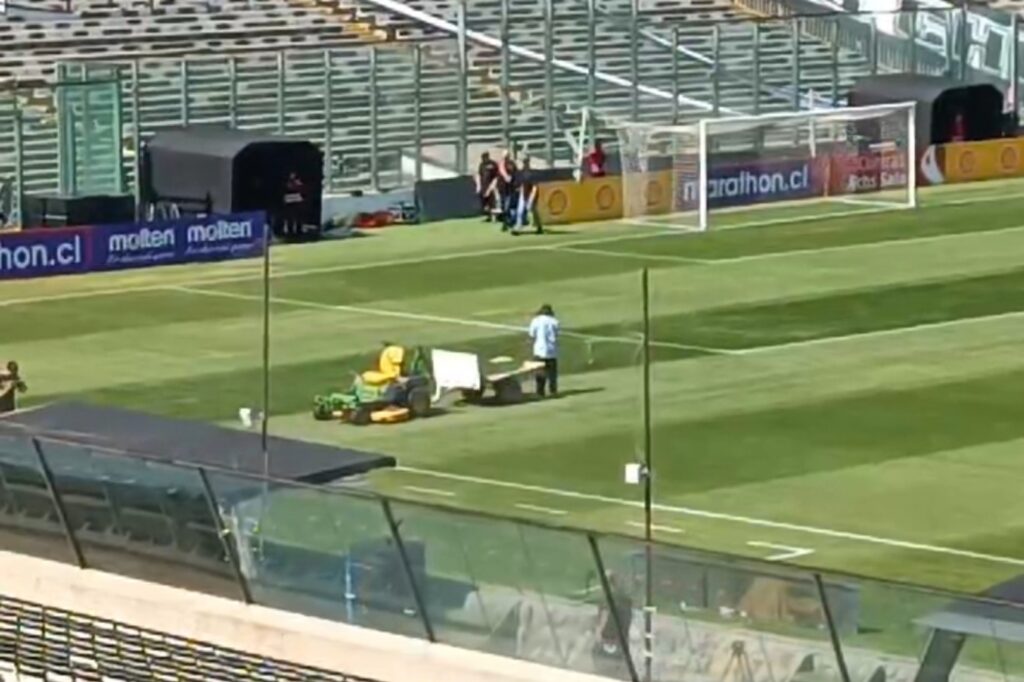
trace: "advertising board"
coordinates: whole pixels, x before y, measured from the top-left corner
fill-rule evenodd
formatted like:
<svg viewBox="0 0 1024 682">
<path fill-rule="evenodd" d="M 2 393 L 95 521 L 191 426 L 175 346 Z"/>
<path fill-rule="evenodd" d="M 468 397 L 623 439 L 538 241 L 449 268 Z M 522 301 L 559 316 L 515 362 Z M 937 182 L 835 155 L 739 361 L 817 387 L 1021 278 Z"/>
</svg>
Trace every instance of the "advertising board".
<svg viewBox="0 0 1024 682">
<path fill-rule="evenodd" d="M 38 229 L 0 235 L 0 279 L 15 279 L 150 267 L 154 266 L 251 258 L 262 255 L 267 225 L 263 213 L 247 213 L 138 224 L 108 225 L 62 229 Z"/>
</svg>

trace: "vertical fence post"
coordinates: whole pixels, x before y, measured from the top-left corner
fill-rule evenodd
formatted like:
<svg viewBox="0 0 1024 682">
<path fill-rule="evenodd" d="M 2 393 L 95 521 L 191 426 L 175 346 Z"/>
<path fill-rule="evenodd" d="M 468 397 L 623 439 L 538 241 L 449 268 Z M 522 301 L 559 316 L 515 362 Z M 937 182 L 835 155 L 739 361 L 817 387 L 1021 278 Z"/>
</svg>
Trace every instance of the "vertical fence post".
<svg viewBox="0 0 1024 682">
<path fill-rule="evenodd" d="M 597 39 L 597 13 L 596 0 L 587 0 L 587 107 L 592 113 L 596 106 Z"/>
<path fill-rule="evenodd" d="M 135 180 L 134 191 L 135 213 L 136 220 L 140 220 L 142 216 L 142 161 L 141 157 L 142 151 L 141 103 L 139 90 L 140 84 L 140 66 L 139 61 L 136 57 L 132 62 L 131 69 L 132 95 L 131 105 L 132 127 L 133 132 L 132 139 L 134 175 Z"/>
<path fill-rule="evenodd" d="M 229 90 L 228 94 L 229 120 L 229 124 L 232 129 L 237 128 L 238 122 L 238 101 L 237 94 L 238 90 L 237 83 L 237 58 L 233 55 L 228 58 L 228 70 Z"/>
<path fill-rule="evenodd" d="M 946 52 L 946 71 L 945 75 L 950 78 L 953 78 L 956 72 L 955 67 L 955 42 L 956 38 L 955 15 L 951 13 L 944 15 L 947 19 L 945 23 L 946 31 L 946 38 L 945 42 Z"/>
<path fill-rule="evenodd" d="M 412 133 L 413 141 L 415 177 L 416 182 L 423 180 L 423 147 L 422 124 L 422 103 L 421 99 L 422 89 L 422 45 L 418 43 L 413 46 L 413 129 Z"/>
<path fill-rule="evenodd" d="M 38 439 L 32 437 L 31 441 L 39 467 L 40 473 L 44 479 L 47 490 L 50 496 L 60 523 L 64 532 L 70 550 L 79 568 L 86 568 L 86 563 L 81 548 L 69 522 L 67 513 L 60 492 L 55 483 L 53 476 Z"/>
<path fill-rule="evenodd" d="M 223 550 L 230 565 L 244 603 L 252 604 L 253 600 L 250 588 L 241 568 L 240 560 L 236 551 L 236 547 L 229 539 L 230 533 L 224 525 L 207 473 L 204 468 L 200 467 L 197 472 L 201 482 L 208 508 L 214 528 L 221 542 Z"/>
<path fill-rule="evenodd" d="M 391 504 L 389 500 L 382 498 L 381 503 L 384 514 L 408 580 L 414 601 L 421 618 L 428 641 L 433 642 L 437 641 L 435 633 L 420 586 L 417 582 L 399 526 L 395 519 Z"/>
<path fill-rule="evenodd" d="M 333 190 L 334 170 L 333 144 L 334 140 L 333 117 L 333 53 L 329 48 L 323 50 L 324 92 L 324 185 L 328 192 Z"/>
<path fill-rule="evenodd" d="M 179 94 L 180 100 L 180 116 L 182 126 L 188 126 L 190 122 L 189 86 L 190 74 L 188 59 L 183 57 L 179 64 L 179 70 L 180 90 Z"/>
<path fill-rule="evenodd" d="M 801 73 L 800 69 L 801 55 L 800 18 L 791 18 L 791 25 L 792 57 L 792 70 L 791 79 L 793 90 L 793 101 L 792 106 L 794 110 L 799 110 L 801 102 Z"/>
<path fill-rule="evenodd" d="M 760 114 L 761 104 L 761 54 L 760 50 L 761 44 L 761 21 L 755 19 L 753 26 L 753 32 L 752 47 L 753 51 L 752 68 L 753 98 L 753 112 L 755 115 Z"/>
<path fill-rule="evenodd" d="M 113 104 L 114 112 L 114 120 L 112 126 L 114 134 L 113 142 L 115 159 L 113 164 L 115 168 L 116 176 L 114 180 L 117 193 L 124 194 L 126 177 L 124 162 L 124 114 L 122 96 L 122 80 L 121 69 L 117 68 L 114 73 L 116 81 L 113 87 L 115 100 Z"/>
<path fill-rule="evenodd" d="M 555 165 L 554 150 L 554 119 L 555 113 L 553 73 L 554 45 L 554 0 L 544 0 L 543 4 L 544 20 L 544 95 L 545 131 L 545 149 L 546 159 L 550 168 Z"/>
<path fill-rule="evenodd" d="M 511 69 L 511 55 L 509 47 L 509 6 L 510 0 L 501 0 L 500 7 L 500 28 L 501 70 L 500 77 L 502 135 L 504 148 L 509 149 L 511 145 L 511 95 L 510 91 Z"/>
<path fill-rule="evenodd" d="M 869 67 L 871 75 L 877 75 L 878 71 L 878 56 L 879 44 L 878 30 L 875 22 L 869 23 L 869 31 L 868 35 L 869 41 L 869 49 L 868 53 L 869 63 Z"/>
<path fill-rule="evenodd" d="M 623 654 L 629 678 L 633 682 L 639 682 L 639 678 L 629 645 L 629 634 L 626 630 L 615 603 L 615 598 L 597 541 L 593 534 L 587 532 L 587 538 L 590 548 L 601 587 L 616 634 L 620 649 Z"/>
<path fill-rule="evenodd" d="M 712 86 L 712 114 L 717 117 L 719 115 L 721 90 L 720 83 L 721 34 L 719 24 L 714 24 L 712 31 L 712 56 L 713 62 L 711 70 Z"/>
<path fill-rule="evenodd" d="M 23 226 L 23 216 L 22 211 L 24 190 L 24 144 L 23 115 L 16 96 L 12 100 L 12 112 L 14 127 L 14 172 L 13 205 L 17 225 Z"/>
<path fill-rule="evenodd" d="M 918 10 L 916 5 L 910 10 L 910 25 L 908 30 L 909 50 L 909 71 L 913 74 L 917 74 L 917 50 Z"/>
<path fill-rule="evenodd" d="M 369 67 L 369 148 L 370 178 L 371 186 L 374 191 L 379 190 L 379 166 L 378 153 L 379 149 L 378 130 L 379 126 L 378 115 L 377 79 L 378 47 L 373 44 L 368 53 Z"/>
<path fill-rule="evenodd" d="M 458 83 L 457 87 L 458 105 L 458 136 L 456 154 L 456 169 L 459 174 L 466 174 L 468 170 L 468 57 L 467 30 L 467 13 L 466 0 L 459 0 L 457 7 L 457 15 Z"/>
<path fill-rule="evenodd" d="M 1019 14 L 1013 13 L 1011 17 L 1011 43 L 1009 73 L 1011 85 L 1010 102 L 1012 106 L 1012 112 L 1015 119 L 1019 114 L 1021 97 L 1020 96 L 1020 60 L 1019 41 L 1020 37 L 1019 24 Z"/>
<path fill-rule="evenodd" d="M 639 92 L 639 80 L 640 76 L 639 61 L 639 0 L 631 0 L 630 5 L 630 75 L 632 83 L 631 94 L 631 118 L 635 121 L 640 119 Z"/>
<path fill-rule="evenodd" d="M 673 125 L 678 124 L 680 116 L 680 107 L 679 103 L 680 87 L 680 67 L 679 58 L 680 36 L 678 27 L 674 27 L 672 38 L 672 92 L 673 96 L 672 107 L 672 115 Z"/>
<path fill-rule="evenodd" d="M 969 48 L 971 40 L 971 34 L 969 22 L 970 15 L 969 10 L 968 0 L 962 0 L 962 4 L 960 10 L 960 20 L 959 31 L 960 35 L 959 48 L 960 74 L 960 79 L 966 82 L 969 77 L 968 65 L 969 55 Z"/>
<path fill-rule="evenodd" d="M 839 80 L 840 42 L 840 27 L 838 18 L 833 18 L 831 37 L 832 35 L 831 53 L 831 102 L 833 107 L 838 106 L 840 85 Z"/>
<path fill-rule="evenodd" d="M 277 133 L 282 136 L 285 132 L 286 118 L 286 70 L 287 66 L 286 59 L 286 53 L 283 51 L 278 51 L 276 59 L 277 81 L 276 85 L 277 127 Z"/>
<path fill-rule="evenodd" d="M 824 583 L 820 574 L 815 573 L 813 577 L 818 593 L 829 634 L 841 680 L 841 682 L 850 682 L 850 678 L 843 651 L 840 638 L 836 627 L 833 618 Z"/>
</svg>

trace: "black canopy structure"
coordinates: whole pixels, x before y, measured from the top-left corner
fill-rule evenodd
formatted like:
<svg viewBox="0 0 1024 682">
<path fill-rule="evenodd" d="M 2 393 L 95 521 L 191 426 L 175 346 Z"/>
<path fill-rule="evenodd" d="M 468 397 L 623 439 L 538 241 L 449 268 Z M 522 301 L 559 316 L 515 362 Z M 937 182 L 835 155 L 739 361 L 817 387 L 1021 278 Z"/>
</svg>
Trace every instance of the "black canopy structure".
<svg viewBox="0 0 1024 682">
<path fill-rule="evenodd" d="M 272 220 L 283 215 L 285 195 L 290 192 L 289 179 L 293 173 L 301 184 L 303 224 L 320 226 L 323 176 L 323 158 L 319 147 L 308 141 L 212 126 L 192 126 L 159 132 L 146 142 L 143 153 L 143 202 L 150 204 L 174 203 L 205 212 L 219 213 L 266 211 Z"/>
<path fill-rule="evenodd" d="M 236 471 L 253 476 L 261 476 L 265 473 L 260 434 L 200 422 L 161 417 L 135 411 L 68 402 L 10 414 L 0 419 L 0 435 L 27 436 L 113 451 L 148 460 L 181 463 Z M 318 484 L 326 484 L 342 478 L 396 465 L 394 457 L 271 436 L 268 440 L 269 460 L 268 474 L 272 479 Z"/>
<path fill-rule="evenodd" d="M 950 141 L 955 117 L 958 113 L 963 115 L 966 141 L 981 140 L 1001 137 L 1004 129 L 1003 94 L 995 85 L 984 83 L 967 83 L 939 76 L 904 74 L 887 74 L 858 79 L 847 96 L 851 107 L 915 101 L 918 145 L 942 144 Z"/>
</svg>

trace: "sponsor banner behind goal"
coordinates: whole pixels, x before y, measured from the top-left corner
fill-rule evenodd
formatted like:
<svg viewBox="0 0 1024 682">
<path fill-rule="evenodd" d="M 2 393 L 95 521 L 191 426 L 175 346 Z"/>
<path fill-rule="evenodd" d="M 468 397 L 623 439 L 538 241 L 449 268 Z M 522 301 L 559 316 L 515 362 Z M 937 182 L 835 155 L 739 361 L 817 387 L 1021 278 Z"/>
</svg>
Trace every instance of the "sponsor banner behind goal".
<svg viewBox="0 0 1024 682">
<path fill-rule="evenodd" d="M 0 236 L 0 279 L 13 279 L 148 267 L 153 266 L 250 258 L 262 255 L 267 226 L 264 213 L 244 213 L 138 224 L 108 225 L 62 229 L 27 230 Z"/>
</svg>

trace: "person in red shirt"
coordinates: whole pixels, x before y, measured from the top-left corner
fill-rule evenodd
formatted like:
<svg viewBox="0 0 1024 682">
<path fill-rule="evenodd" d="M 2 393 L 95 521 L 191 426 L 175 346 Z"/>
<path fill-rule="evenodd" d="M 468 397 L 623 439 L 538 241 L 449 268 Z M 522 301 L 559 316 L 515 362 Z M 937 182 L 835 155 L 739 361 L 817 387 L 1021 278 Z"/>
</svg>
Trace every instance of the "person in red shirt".
<svg viewBox="0 0 1024 682">
<path fill-rule="evenodd" d="M 964 116 L 962 112 L 958 112 L 955 116 L 952 123 L 951 138 L 951 142 L 962 142 L 966 140 L 966 126 Z"/>
<path fill-rule="evenodd" d="M 586 156 L 586 163 L 587 175 L 591 177 L 603 177 L 606 173 L 605 169 L 606 157 L 601 140 L 594 140 L 593 150 Z"/>
</svg>

